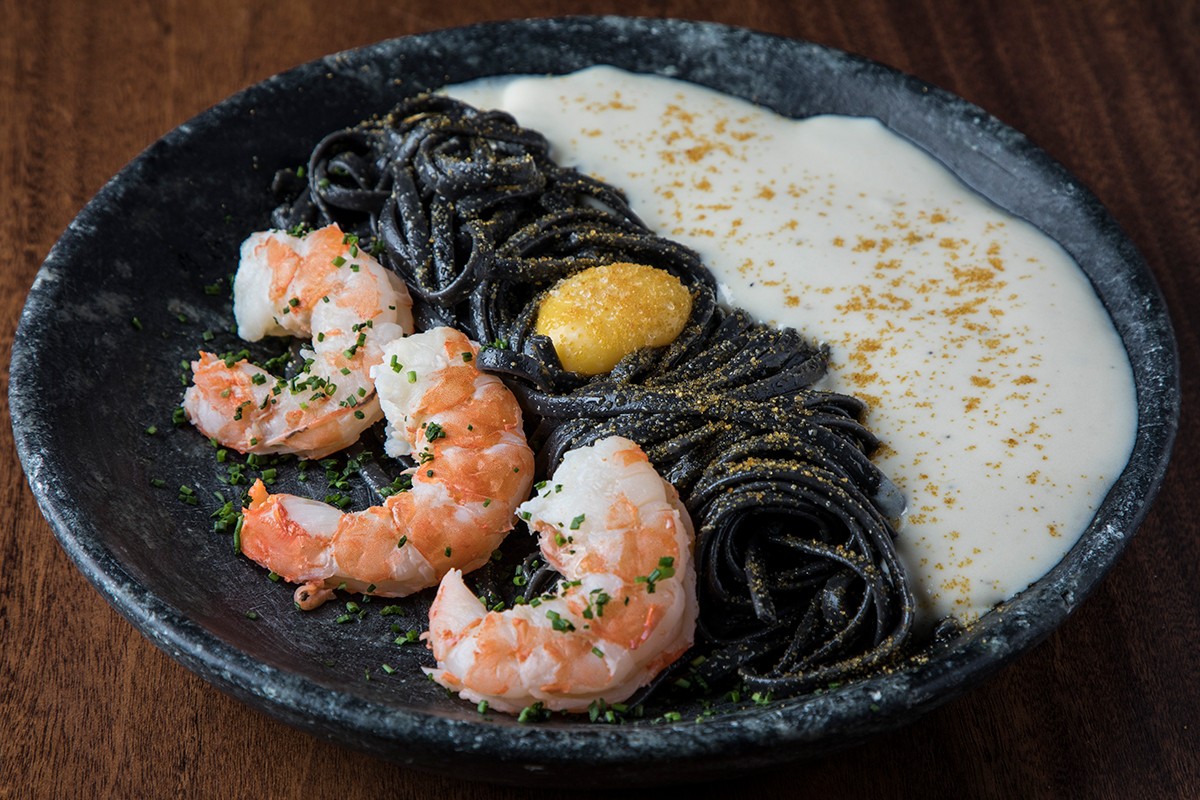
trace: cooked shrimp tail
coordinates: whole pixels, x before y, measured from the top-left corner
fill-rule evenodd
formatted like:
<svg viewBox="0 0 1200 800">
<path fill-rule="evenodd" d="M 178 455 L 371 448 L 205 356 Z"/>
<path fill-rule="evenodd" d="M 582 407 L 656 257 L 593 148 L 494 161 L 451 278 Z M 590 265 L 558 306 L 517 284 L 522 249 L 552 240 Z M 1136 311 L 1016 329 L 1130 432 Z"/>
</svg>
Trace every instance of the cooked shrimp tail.
<svg viewBox="0 0 1200 800">
<path fill-rule="evenodd" d="M 331 225 L 299 238 L 280 231 L 254 233 L 244 242 L 234 286 L 234 310 L 240 337 L 252 342 L 272 335 L 311 339 L 310 347 L 301 351 L 306 366 L 297 377 L 284 381 L 245 360 L 228 361 L 203 351 L 193 365 L 193 385 L 185 392 L 184 408 L 193 424 L 204 434 L 239 452 L 292 453 L 308 458 L 318 458 L 348 446 L 383 415 L 368 371 L 382 359 L 382 345 L 412 330 L 411 299 L 403 282 L 358 246 L 356 239 Z"/>
<path fill-rule="evenodd" d="M 530 492 L 534 456 L 525 439 L 520 410 L 512 394 L 497 377 L 480 371 L 475 362 L 478 346 L 453 329 L 440 328 L 394 341 L 382 349 L 381 362 L 372 372 L 388 425 L 387 452 L 393 456 L 410 455 L 419 463 L 404 473 L 412 487 L 387 498 L 382 505 L 347 514 L 320 501 L 284 494 L 270 495 L 260 481 L 253 486 L 241 533 L 241 552 L 290 582 L 301 584 L 295 599 L 302 608 L 318 607 L 340 585 L 351 591 L 388 596 L 404 596 L 436 584 L 451 569 L 470 571 L 484 564 L 515 523 L 514 509 Z"/>
<path fill-rule="evenodd" d="M 485 699 L 491 708 L 514 713 L 538 701 L 550 710 L 583 711 L 599 699 L 612 704 L 626 699 L 692 646 L 697 611 L 691 520 L 673 488 L 655 472 L 640 447 L 625 438 L 611 437 L 567 453 L 555 473 L 518 511 L 538 533 L 541 555 L 564 576 L 557 591 L 504 611 L 487 611 L 464 582 L 460 571 L 451 570 L 442 580 L 430 613 L 430 628 L 425 637 L 438 665 L 426 671 L 435 681 L 474 703 Z"/>
</svg>

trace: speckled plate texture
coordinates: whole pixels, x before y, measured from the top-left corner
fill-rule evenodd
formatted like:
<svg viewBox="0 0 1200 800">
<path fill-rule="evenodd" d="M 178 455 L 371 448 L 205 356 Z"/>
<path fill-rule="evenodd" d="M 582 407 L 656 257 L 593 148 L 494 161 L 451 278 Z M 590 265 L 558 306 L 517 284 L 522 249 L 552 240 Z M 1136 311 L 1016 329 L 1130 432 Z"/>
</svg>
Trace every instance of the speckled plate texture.
<svg viewBox="0 0 1200 800">
<path fill-rule="evenodd" d="M 462 777 L 513 783 L 620 785 L 696 781 L 819 755 L 902 725 L 978 683 L 1049 634 L 1078 606 L 1124 550 L 1160 485 L 1178 422 L 1178 357 L 1163 301 L 1142 259 L 1093 195 L 1025 137 L 961 99 L 878 64 L 816 45 L 711 24 L 619 18 L 570 18 L 480 25 L 394 40 L 319 60 L 265 81 L 208 110 L 149 147 L 99 192 L 51 250 L 30 292 L 12 352 L 10 397 L 17 447 L 33 492 L 66 552 L 104 597 L 156 645 L 224 691 L 302 730 L 404 764 Z M 249 231 L 267 227 L 274 171 L 305 162 L 313 145 L 328 132 L 386 110 L 410 93 L 488 75 L 567 72 L 599 63 L 680 78 L 758 102 L 794 118 L 821 113 L 873 116 L 933 154 L 979 192 L 1045 231 L 1074 256 L 1092 280 L 1129 352 L 1136 379 L 1139 424 L 1133 456 L 1078 544 L 1046 577 L 918 664 L 821 694 L 759 706 L 730 705 L 703 723 L 694 721 L 700 707 L 678 706 L 682 721 L 607 725 L 556 716 L 549 722 L 525 725 L 501 714 L 482 715 L 427 680 L 418 668 L 431 658 L 420 644 L 397 646 L 393 629 L 423 629 L 428 597 L 411 600 L 399 616 L 369 615 L 336 625 L 342 602 L 307 615 L 293 611 L 290 587 L 266 581 L 263 570 L 231 552 L 230 537 L 211 530 L 218 470 L 211 445 L 188 427 L 171 424 L 182 394 L 180 361 L 194 356 L 204 330 L 217 331 L 216 349 L 232 348 L 230 299 L 203 290 L 235 269 L 239 244 Z M 179 485 L 196 486 L 201 503 L 191 507 L 175 499 Z"/>
</svg>

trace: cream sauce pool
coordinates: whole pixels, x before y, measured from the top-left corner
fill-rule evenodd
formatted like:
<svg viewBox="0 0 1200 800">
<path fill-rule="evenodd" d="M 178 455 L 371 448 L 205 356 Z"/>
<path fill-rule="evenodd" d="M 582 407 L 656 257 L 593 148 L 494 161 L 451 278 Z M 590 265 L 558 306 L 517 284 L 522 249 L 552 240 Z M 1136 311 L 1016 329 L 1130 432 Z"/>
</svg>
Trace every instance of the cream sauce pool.
<svg viewBox="0 0 1200 800">
<path fill-rule="evenodd" d="M 1132 372 L 1120 339 L 1083 272 L 1052 239 L 971 191 L 938 162 L 873 119 L 825 116 L 793 121 L 742 100 L 679 81 L 596 67 L 567 76 L 506 78 L 453 87 L 448 93 L 482 108 L 502 108 L 549 138 L 555 159 L 623 188 L 636 212 L 657 232 L 696 249 L 719 280 L 722 301 L 830 346 L 829 388 L 859 396 L 871 404 L 867 424 L 885 444 L 874 460 L 905 493 L 909 507 L 899 524 L 897 544 L 925 620 L 952 615 L 969 622 L 1048 572 L 1077 540 L 1130 455 L 1137 421 Z"/>
</svg>

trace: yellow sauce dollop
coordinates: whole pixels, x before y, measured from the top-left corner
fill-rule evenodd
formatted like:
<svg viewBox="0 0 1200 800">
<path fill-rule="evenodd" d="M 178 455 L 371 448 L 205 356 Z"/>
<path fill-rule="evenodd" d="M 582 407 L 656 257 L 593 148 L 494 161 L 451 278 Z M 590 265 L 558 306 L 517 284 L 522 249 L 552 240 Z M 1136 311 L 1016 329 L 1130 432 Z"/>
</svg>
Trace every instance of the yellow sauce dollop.
<svg viewBox="0 0 1200 800">
<path fill-rule="evenodd" d="M 634 263 L 615 263 L 586 269 L 562 281 L 549 292 L 540 305 L 534 331 L 550 338 L 564 369 L 590 376 L 608 372 L 625 356 L 641 348 L 663 346 L 673 341 L 683 329 L 690 315 L 692 300 L 690 293 L 678 278 L 663 270 Z"/>
</svg>

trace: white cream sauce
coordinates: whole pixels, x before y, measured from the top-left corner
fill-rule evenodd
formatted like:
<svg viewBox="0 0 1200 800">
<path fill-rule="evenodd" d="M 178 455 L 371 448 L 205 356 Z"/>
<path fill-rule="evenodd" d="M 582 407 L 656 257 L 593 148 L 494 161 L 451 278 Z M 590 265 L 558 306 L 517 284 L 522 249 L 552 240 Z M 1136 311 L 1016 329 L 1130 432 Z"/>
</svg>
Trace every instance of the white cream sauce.
<svg viewBox="0 0 1200 800">
<path fill-rule="evenodd" d="M 791 327 L 831 347 L 830 387 L 870 402 L 868 425 L 886 443 L 875 460 L 906 494 L 909 509 L 899 525 L 898 545 L 925 620 L 951 615 L 970 621 L 1046 573 L 1076 541 L 1129 457 L 1137 421 L 1131 368 L 1121 342 L 1085 275 L 1055 241 L 971 191 L 938 162 L 873 119 L 825 116 L 795 121 L 735 98 L 687 83 L 598 67 L 567 76 L 508 78 L 452 87 L 448 93 L 480 107 L 504 109 L 551 140 L 556 159 L 623 188 L 636 211 L 654 230 L 698 250 L 720 283 L 723 302 L 745 308 L 760 319 Z"/>
</svg>

